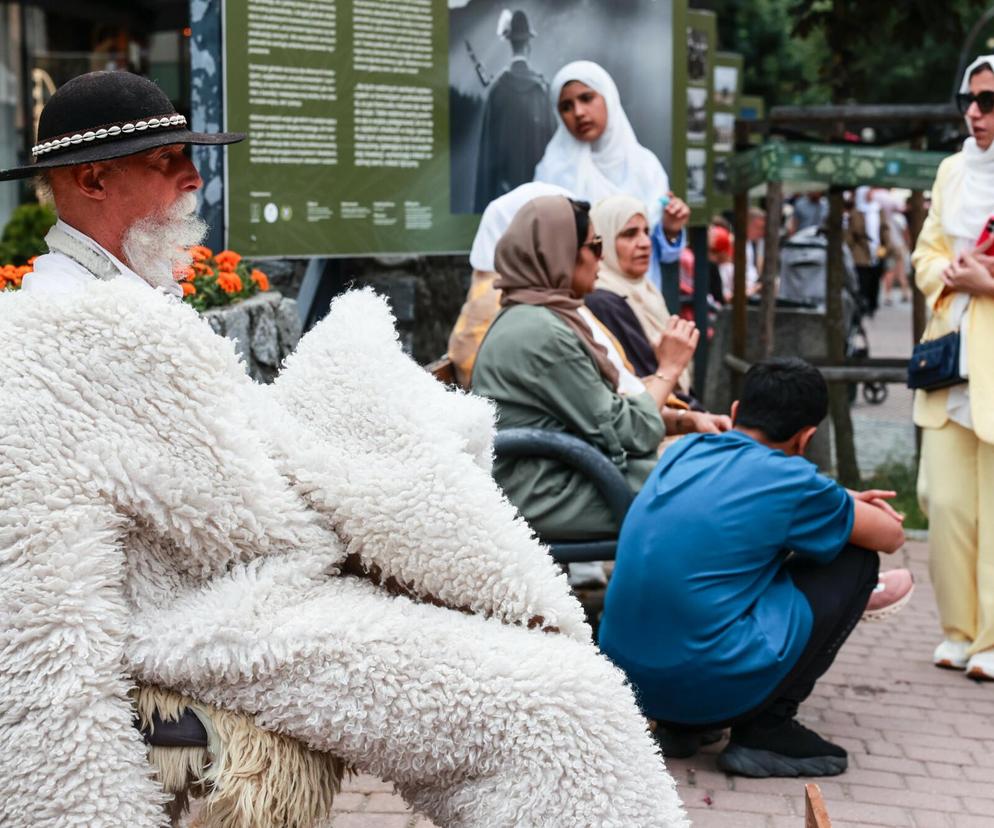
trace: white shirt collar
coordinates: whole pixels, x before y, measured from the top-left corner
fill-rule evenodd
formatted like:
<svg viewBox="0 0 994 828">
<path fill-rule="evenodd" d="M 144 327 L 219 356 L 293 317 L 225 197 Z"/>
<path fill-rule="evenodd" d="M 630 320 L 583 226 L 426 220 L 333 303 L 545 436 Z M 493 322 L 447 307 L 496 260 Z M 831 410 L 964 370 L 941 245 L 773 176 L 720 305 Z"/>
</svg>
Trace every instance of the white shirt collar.
<svg viewBox="0 0 994 828">
<path fill-rule="evenodd" d="M 121 275 L 127 279 L 149 286 L 148 282 L 91 237 L 59 218 L 56 223 L 59 228 L 69 235 L 95 248 L 107 257 L 118 270 Z"/>
</svg>

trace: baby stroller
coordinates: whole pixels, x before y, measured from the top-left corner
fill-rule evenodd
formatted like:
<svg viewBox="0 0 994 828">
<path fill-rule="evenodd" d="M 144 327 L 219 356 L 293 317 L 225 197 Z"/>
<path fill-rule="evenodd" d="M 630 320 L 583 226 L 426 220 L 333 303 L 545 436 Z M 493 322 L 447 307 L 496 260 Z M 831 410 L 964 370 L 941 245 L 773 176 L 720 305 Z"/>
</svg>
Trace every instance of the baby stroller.
<svg viewBox="0 0 994 828">
<path fill-rule="evenodd" d="M 824 309 L 827 259 L 827 237 L 821 228 L 812 227 L 803 229 L 785 241 L 781 247 L 780 274 L 777 303 L 784 306 Z M 843 306 L 844 317 L 848 321 L 846 333 L 846 358 L 865 358 L 869 356 L 869 341 L 863 321 L 867 314 L 866 301 L 860 293 L 858 277 L 849 248 L 843 245 L 843 257 L 846 277 L 844 283 Z M 878 405 L 886 400 L 888 393 L 887 385 L 877 382 L 863 383 L 862 395 L 867 403 Z M 857 384 L 853 383 L 849 385 L 849 404 L 855 401 L 858 389 Z"/>
</svg>

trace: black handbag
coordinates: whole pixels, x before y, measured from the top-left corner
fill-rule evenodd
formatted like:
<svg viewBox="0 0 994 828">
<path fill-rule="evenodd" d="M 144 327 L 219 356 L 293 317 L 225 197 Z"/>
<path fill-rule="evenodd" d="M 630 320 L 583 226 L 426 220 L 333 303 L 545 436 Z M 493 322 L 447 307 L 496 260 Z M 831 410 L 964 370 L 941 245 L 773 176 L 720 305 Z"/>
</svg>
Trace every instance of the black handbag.
<svg viewBox="0 0 994 828">
<path fill-rule="evenodd" d="M 908 375 L 907 384 L 909 388 L 933 391 L 963 383 L 968 380 L 960 375 L 960 333 L 957 331 L 929 341 L 922 342 L 915 346 L 908 365 Z"/>
</svg>

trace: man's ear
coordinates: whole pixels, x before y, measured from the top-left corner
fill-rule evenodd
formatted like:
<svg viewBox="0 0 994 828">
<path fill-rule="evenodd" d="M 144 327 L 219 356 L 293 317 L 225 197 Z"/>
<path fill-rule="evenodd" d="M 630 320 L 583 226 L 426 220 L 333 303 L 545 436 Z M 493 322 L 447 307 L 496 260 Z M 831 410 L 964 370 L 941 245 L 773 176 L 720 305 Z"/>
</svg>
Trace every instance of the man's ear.
<svg viewBox="0 0 994 828">
<path fill-rule="evenodd" d="M 104 178 L 108 172 L 108 167 L 98 162 L 92 162 L 71 167 L 70 171 L 74 183 L 78 190 L 86 197 L 93 200 L 101 201 L 106 198 L 107 192 L 104 186 Z"/>
<path fill-rule="evenodd" d="M 740 401 L 736 400 L 732 402 L 730 410 L 730 415 L 732 422 L 733 426 L 736 425 L 738 409 L 739 409 L 739 402 Z"/>
<path fill-rule="evenodd" d="M 802 456 L 804 455 L 809 444 L 817 430 L 817 426 L 810 426 L 802 429 L 794 436 L 797 444 L 797 449 L 796 454 Z"/>
</svg>

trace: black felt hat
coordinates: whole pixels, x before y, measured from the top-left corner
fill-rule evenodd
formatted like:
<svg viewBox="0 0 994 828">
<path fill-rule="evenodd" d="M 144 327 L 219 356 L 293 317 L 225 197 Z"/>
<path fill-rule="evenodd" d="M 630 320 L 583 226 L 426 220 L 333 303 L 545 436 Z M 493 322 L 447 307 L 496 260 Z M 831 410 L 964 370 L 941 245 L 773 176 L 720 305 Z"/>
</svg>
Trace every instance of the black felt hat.
<svg viewBox="0 0 994 828">
<path fill-rule="evenodd" d="M 520 10 L 515 10 L 511 18 L 508 32 L 506 36 L 509 41 L 516 42 L 527 41 L 537 36 L 531 27 L 527 16 L 525 12 Z"/>
<path fill-rule="evenodd" d="M 246 135 L 238 133 L 202 133 L 189 131 L 185 117 L 177 113 L 167 95 L 152 80 L 127 72 L 97 71 L 73 78 L 58 89 L 45 106 L 39 119 L 37 143 L 32 149 L 32 164 L 0 171 L 0 181 L 29 177 L 42 170 L 127 156 L 169 144 L 219 145 L 242 141 Z"/>
</svg>

